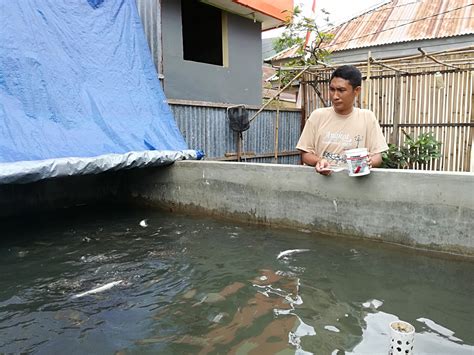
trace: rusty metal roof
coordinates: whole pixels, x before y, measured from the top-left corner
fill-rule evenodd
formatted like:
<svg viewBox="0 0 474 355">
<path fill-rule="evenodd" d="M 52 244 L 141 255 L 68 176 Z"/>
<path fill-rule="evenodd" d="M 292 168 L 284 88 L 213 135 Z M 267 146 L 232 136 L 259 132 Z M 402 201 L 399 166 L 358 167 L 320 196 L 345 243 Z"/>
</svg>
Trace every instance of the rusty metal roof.
<svg viewBox="0 0 474 355">
<path fill-rule="evenodd" d="M 384 4 L 342 24 L 329 31 L 334 34 L 333 39 L 324 48 L 335 51 L 401 42 L 449 37 L 470 34 L 474 34 L 474 5 L 473 0 L 392 0 L 391 2 Z"/>
<path fill-rule="evenodd" d="M 301 55 L 299 52 L 299 45 L 295 45 L 291 47 L 283 50 L 268 58 L 265 58 L 264 61 L 266 63 L 270 63 L 277 62 L 283 60 L 290 60 L 295 58 L 299 58 Z"/>
</svg>

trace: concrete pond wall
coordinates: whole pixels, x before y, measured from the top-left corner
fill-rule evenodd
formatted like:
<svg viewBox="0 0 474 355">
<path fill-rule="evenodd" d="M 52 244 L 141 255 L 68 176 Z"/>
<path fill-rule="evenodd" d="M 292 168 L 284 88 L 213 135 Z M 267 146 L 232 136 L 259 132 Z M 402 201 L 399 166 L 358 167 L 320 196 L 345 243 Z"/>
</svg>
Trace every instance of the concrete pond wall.
<svg viewBox="0 0 474 355">
<path fill-rule="evenodd" d="M 363 238 L 421 248 L 470 256 L 474 256 L 474 174 L 374 169 L 370 175 L 362 177 L 350 177 L 344 172 L 335 173 L 331 176 L 325 177 L 315 173 L 313 168 L 305 166 L 201 161 L 181 161 L 167 167 L 139 169 L 104 174 L 53 179 L 25 185 L 0 185 L 0 217 L 47 211 L 86 204 L 93 205 L 103 203 L 143 205 L 177 211 L 228 218 L 253 223 L 262 223 L 273 226 L 300 229 L 343 237 Z"/>
<path fill-rule="evenodd" d="M 362 177 L 350 177 L 343 171 L 328 177 L 319 175 L 310 167 L 290 165 L 256 164 L 188 161 L 175 163 L 171 168 L 137 173 L 130 184 L 130 192 L 135 199 L 177 210 L 209 214 L 271 225 L 302 229 L 333 235 L 359 237 L 441 251 L 474 256 L 474 173 L 455 173 L 376 169 L 369 175 Z"/>
</svg>

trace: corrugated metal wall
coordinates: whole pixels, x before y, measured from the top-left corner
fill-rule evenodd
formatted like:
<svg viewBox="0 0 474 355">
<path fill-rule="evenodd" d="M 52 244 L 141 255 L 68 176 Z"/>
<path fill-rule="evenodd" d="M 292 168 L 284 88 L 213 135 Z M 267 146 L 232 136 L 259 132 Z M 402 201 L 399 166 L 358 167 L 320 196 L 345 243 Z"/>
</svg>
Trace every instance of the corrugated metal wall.
<svg viewBox="0 0 474 355">
<path fill-rule="evenodd" d="M 178 125 L 190 148 L 204 150 L 207 159 L 226 160 L 236 160 L 238 139 L 237 133 L 231 130 L 226 114 L 226 107 L 220 105 L 212 106 L 202 106 L 171 103 L 170 105 Z M 242 161 L 265 163 L 275 163 L 274 154 L 276 118 L 276 110 L 263 110 L 252 123 L 249 130 L 243 133 L 242 154 Z M 278 122 L 278 149 L 279 155 L 277 163 L 282 164 L 299 164 L 300 160 L 299 155 L 295 148 L 300 134 L 301 120 L 301 111 L 280 110 Z M 256 113 L 257 109 L 249 109 L 249 117 Z"/>
<path fill-rule="evenodd" d="M 161 52 L 162 54 L 161 27 L 161 5 L 159 0 L 136 0 L 138 10 L 147 39 L 148 43 L 157 71 L 161 74 L 163 73 Z"/>
</svg>

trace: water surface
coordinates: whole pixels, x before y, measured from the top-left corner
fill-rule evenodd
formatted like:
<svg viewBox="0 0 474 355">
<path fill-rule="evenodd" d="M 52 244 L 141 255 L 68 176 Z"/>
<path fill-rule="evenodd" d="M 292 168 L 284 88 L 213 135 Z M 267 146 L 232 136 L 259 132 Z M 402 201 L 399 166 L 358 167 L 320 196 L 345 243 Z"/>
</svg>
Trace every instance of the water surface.
<svg viewBox="0 0 474 355">
<path fill-rule="evenodd" d="M 324 237 L 302 231 L 279 230 L 151 210 L 114 210 L 103 208 L 99 211 L 79 209 L 65 213 L 2 222 L 0 248 L 0 353 L 28 352 L 46 354 L 62 353 L 81 354 L 157 354 L 233 353 L 246 354 L 386 354 L 388 349 L 388 323 L 399 318 L 416 327 L 415 348 L 417 354 L 472 354 L 474 350 L 473 318 L 474 263 L 397 247 L 348 239 Z M 111 286 L 101 292 L 80 295 L 105 285 Z"/>
</svg>

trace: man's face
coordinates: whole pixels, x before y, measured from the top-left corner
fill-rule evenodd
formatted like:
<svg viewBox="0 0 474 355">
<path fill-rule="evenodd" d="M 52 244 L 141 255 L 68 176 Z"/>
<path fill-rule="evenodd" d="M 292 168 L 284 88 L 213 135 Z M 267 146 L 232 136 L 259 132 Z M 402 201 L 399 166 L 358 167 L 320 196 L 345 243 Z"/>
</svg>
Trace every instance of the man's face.
<svg viewBox="0 0 474 355">
<path fill-rule="evenodd" d="M 353 88 L 349 82 L 349 81 L 338 77 L 334 77 L 331 81 L 329 87 L 330 98 L 335 111 L 339 114 L 346 115 L 352 112 L 353 105 L 355 98 L 359 95 L 361 88 L 360 86 Z"/>
</svg>

